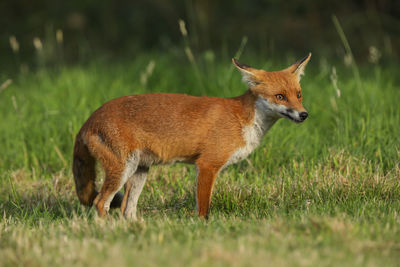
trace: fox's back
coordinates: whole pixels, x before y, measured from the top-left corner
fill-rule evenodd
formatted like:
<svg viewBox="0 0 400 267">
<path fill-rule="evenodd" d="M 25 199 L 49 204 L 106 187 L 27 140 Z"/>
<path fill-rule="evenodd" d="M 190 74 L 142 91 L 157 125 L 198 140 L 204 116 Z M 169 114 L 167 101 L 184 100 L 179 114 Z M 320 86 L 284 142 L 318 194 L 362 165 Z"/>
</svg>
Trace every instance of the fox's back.
<svg viewBox="0 0 400 267">
<path fill-rule="evenodd" d="M 109 101 L 95 111 L 82 128 L 82 134 L 97 134 L 107 143 L 111 144 L 117 140 L 125 143 L 113 145 L 119 147 L 148 149 L 167 161 L 177 155 L 190 158 L 201 152 L 205 146 L 216 145 L 221 145 L 225 142 L 233 144 L 240 141 L 242 126 L 243 121 L 236 115 L 241 112 L 243 108 L 240 101 L 233 99 L 214 97 L 198 97 L 180 94 L 152 93 L 148 94 L 126 96 Z"/>
</svg>

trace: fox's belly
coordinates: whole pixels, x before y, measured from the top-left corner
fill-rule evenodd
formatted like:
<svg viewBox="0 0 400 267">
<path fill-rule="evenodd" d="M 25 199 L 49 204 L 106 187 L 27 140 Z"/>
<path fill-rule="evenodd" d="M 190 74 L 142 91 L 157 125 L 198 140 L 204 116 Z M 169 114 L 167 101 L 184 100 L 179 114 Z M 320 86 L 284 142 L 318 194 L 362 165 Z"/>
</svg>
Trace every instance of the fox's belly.
<svg viewBox="0 0 400 267">
<path fill-rule="evenodd" d="M 165 164 L 182 163 L 186 163 L 193 164 L 195 161 L 196 156 L 180 156 L 177 155 L 173 156 L 165 156 L 163 157 L 152 152 L 151 151 L 141 150 L 139 155 L 140 159 L 139 167 L 140 166 L 144 166 L 149 167 L 153 165 Z"/>
</svg>

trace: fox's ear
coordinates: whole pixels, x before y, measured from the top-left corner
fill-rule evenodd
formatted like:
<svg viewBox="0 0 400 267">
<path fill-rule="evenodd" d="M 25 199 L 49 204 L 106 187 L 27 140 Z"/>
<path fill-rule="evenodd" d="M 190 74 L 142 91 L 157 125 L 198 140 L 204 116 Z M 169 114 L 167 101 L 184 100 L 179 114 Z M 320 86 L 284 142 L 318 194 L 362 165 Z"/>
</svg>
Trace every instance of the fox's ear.
<svg viewBox="0 0 400 267">
<path fill-rule="evenodd" d="M 236 68 L 241 72 L 242 76 L 242 80 L 247 83 L 250 88 L 255 87 L 258 83 L 256 77 L 256 69 L 253 68 L 248 65 L 244 64 L 240 62 L 234 58 L 232 58 L 232 61 Z"/>
<path fill-rule="evenodd" d="M 305 67 L 310 59 L 311 58 L 311 54 L 310 52 L 307 56 L 300 60 L 295 63 L 288 68 L 286 69 L 297 76 L 300 81 L 302 75 L 304 75 L 304 71 Z"/>
</svg>

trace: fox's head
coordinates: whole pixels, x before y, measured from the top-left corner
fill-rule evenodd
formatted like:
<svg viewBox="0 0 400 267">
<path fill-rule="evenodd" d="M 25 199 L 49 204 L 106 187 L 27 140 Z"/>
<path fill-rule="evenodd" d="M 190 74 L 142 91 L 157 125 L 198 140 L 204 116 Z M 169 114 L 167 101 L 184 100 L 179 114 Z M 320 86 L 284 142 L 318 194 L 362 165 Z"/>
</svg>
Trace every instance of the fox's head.
<svg viewBox="0 0 400 267">
<path fill-rule="evenodd" d="M 311 52 L 309 55 L 283 70 L 270 72 L 253 68 L 234 59 L 232 60 L 234 65 L 241 71 L 243 79 L 248 85 L 251 92 L 258 97 L 257 104 L 261 108 L 266 110 L 269 116 L 274 116 L 278 118 L 287 118 L 298 123 L 302 122 L 309 116 L 302 104 L 302 97 L 300 83 L 301 76 L 304 74 L 304 70 L 311 56 Z"/>
</svg>

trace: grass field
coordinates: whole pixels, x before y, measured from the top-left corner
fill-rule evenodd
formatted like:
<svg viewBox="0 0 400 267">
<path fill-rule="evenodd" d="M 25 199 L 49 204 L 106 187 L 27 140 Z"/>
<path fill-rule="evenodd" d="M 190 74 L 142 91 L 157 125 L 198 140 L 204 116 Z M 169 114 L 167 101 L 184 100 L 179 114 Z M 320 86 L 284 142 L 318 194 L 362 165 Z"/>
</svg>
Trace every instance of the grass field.
<svg viewBox="0 0 400 267">
<path fill-rule="evenodd" d="M 149 54 L 137 58 L 133 61 L 112 64 L 102 61 L 79 67 L 61 67 L 8 76 L 0 73 L 0 84 L 10 78 L 14 81 L 7 87 L 0 89 L 0 212 L 0 266 L 111 266 L 149 266 L 162 264 L 176 266 L 206 266 L 210 264 L 225 266 L 339 266 L 398 266 L 400 257 L 400 111 L 399 107 L 400 93 L 398 66 L 363 65 L 360 69 L 361 83 L 349 68 L 339 63 L 335 65 L 314 55 L 302 80 L 304 103 L 310 114 L 309 120 L 300 125 L 284 120 L 279 121 L 266 136 L 262 144 L 248 159 L 223 171 L 217 181 L 213 197 L 210 218 L 207 222 L 195 217 L 194 170 L 189 164 L 153 167 L 138 205 L 143 221 L 136 223 L 123 220 L 116 209 L 106 220 L 97 219 L 94 211 L 80 205 L 75 194 L 71 169 L 71 159 L 74 136 L 91 113 L 104 102 L 118 96 L 148 92 L 169 92 L 230 97 L 243 93 L 247 89 L 227 58 L 214 60 L 210 54 L 198 62 L 197 67 L 178 57 Z M 275 70 L 288 65 L 290 60 L 273 62 L 248 58 L 243 61 L 256 67 Z"/>
</svg>

